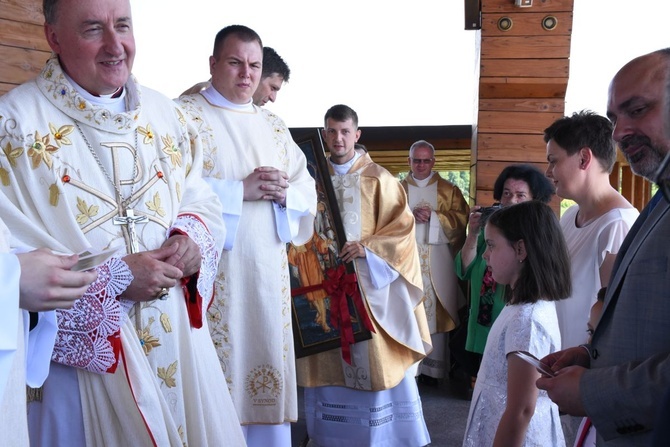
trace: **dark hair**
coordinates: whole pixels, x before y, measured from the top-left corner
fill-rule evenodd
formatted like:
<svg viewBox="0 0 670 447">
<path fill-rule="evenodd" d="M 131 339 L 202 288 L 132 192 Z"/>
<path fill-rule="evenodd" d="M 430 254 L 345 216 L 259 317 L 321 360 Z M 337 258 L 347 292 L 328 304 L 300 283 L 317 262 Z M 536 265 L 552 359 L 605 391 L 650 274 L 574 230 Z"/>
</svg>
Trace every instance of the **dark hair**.
<svg viewBox="0 0 670 447">
<path fill-rule="evenodd" d="M 345 105 L 339 104 L 331 107 L 326 113 L 324 117 L 324 123 L 326 123 L 329 118 L 334 120 L 338 122 L 343 122 L 351 119 L 355 129 L 359 128 L 358 127 L 358 117 L 356 113 L 353 109 Z"/>
<path fill-rule="evenodd" d="M 552 209 L 542 202 L 533 200 L 501 208 L 490 216 L 487 224 L 498 228 L 506 239 L 511 243 L 523 240 L 527 257 L 523 262 L 522 270 L 512 291 L 506 294 L 505 301 L 512 304 L 533 303 L 541 299 L 553 301 L 570 297 L 572 290 L 569 253 L 558 219 Z"/>
<path fill-rule="evenodd" d="M 263 47 L 263 58 L 262 79 L 266 78 L 276 73 L 283 78 L 283 82 L 289 82 L 290 70 L 286 63 L 272 47 Z"/>
<path fill-rule="evenodd" d="M 500 201 L 502 197 L 505 182 L 509 179 L 521 180 L 528 184 L 533 200 L 537 200 L 546 203 L 550 202 L 555 192 L 555 188 L 551 182 L 539 169 L 532 165 L 526 164 L 514 164 L 505 167 L 496 180 L 494 186 L 493 196 L 496 201 Z"/>
<path fill-rule="evenodd" d="M 50 24 L 54 24 L 56 20 L 57 8 L 58 0 L 43 0 L 43 7 L 42 7 L 45 20 L 46 23 Z"/>
<path fill-rule="evenodd" d="M 591 111 L 583 110 L 557 120 L 544 130 L 544 140 L 547 144 L 552 139 L 571 156 L 578 152 L 584 147 L 588 147 L 607 173 L 611 173 L 613 167 L 616 160 L 616 150 L 612 136 L 613 128 L 610 120 Z"/>
<path fill-rule="evenodd" d="M 244 42 L 250 42 L 257 41 L 260 47 L 263 47 L 262 41 L 259 35 L 252 29 L 243 25 L 230 25 L 225 27 L 218 32 L 215 38 L 213 52 L 213 56 L 217 59 L 220 50 L 223 46 L 225 39 L 232 35 L 234 35 Z"/>
</svg>

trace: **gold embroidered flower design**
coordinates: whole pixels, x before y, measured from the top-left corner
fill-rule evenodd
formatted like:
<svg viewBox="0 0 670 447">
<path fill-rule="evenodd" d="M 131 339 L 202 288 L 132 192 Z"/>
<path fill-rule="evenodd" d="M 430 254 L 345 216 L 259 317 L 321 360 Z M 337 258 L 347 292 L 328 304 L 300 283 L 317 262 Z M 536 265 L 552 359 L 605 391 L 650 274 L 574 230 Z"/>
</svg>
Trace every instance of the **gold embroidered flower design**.
<svg viewBox="0 0 670 447">
<path fill-rule="evenodd" d="M 153 348 L 161 346 L 160 341 L 158 338 L 151 334 L 151 326 L 154 321 L 153 317 L 149 319 L 148 324 L 142 329 L 137 331 L 138 337 L 143 350 L 144 350 L 145 356 L 149 354 Z"/>
<path fill-rule="evenodd" d="M 32 165 L 34 170 L 39 167 L 42 161 L 51 169 L 53 161 L 50 153 L 58 152 L 58 147 L 54 146 L 50 143 L 50 136 L 46 135 L 42 138 L 37 130 L 35 133 L 35 142 L 30 147 L 27 154 L 32 158 Z"/>
<path fill-rule="evenodd" d="M 177 111 L 178 119 L 182 125 L 186 125 L 186 121 L 184 117 L 184 116 L 179 108 L 177 108 L 176 111 Z"/>
<path fill-rule="evenodd" d="M 88 206 L 87 202 L 81 198 L 77 197 L 77 209 L 81 212 L 76 216 L 76 220 L 81 226 L 85 223 L 90 219 L 92 220 L 93 217 L 98 214 L 99 206 L 95 205 Z"/>
<path fill-rule="evenodd" d="M 12 167 L 16 167 L 16 160 L 22 155 L 24 151 L 23 147 L 19 147 L 13 148 L 9 142 L 3 147 L 3 151 L 8 161 Z"/>
<path fill-rule="evenodd" d="M 168 388 L 176 387 L 176 381 L 174 377 L 176 373 L 177 369 L 177 361 L 175 361 L 166 368 L 158 367 L 157 372 L 158 377 L 162 380 Z"/>
<path fill-rule="evenodd" d="M 60 190 L 57 184 L 55 183 L 54 183 L 49 186 L 49 199 L 50 205 L 54 206 L 55 207 L 58 205 L 59 201 L 60 194 Z"/>
<path fill-rule="evenodd" d="M 53 124 L 49 123 L 49 126 L 51 133 L 54 137 L 56 144 L 59 148 L 63 145 L 71 145 L 72 143 L 70 139 L 66 137 L 73 132 L 75 126 L 69 125 L 64 125 L 57 129 Z"/>
<path fill-rule="evenodd" d="M 165 154 L 169 156 L 173 167 L 181 166 L 181 161 L 182 157 L 178 147 L 174 144 L 172 139 L 169 135 L 161 138 L 165 146 L 162 150 Z"/>
<path fill-rule="evenodd" d="M 153 144 L 154 136 L 154 134 L 149 123 L 146 127 L 138 126 L 138 130 L 139 134 L 144 136 L 143 144 Z"/>
<path fill-rule="evenodd" d="M 210 160 L 205 160 L 203 166 L 204 171 L 207 172 L 211 172 L 214 168 L 214 163 Z"/>
<path fill-rule="evenodd" d="M 172 332 L 172 329 L 170 320 L 169 315 L 165 313 L 161 313 L 160 317 L 160 321 L 165 332 L 168 333 Z"/>
<path fill-rule="evenodd" d="M 209 321 L 215 324 L 218 324 L 221 320 L 222 317 L 220 312 L 218 311 L 213 311 L 210 307 L 210 311 L 207 313 L 207 317 Z"/>
<path fill-rule="evenodd" d="M 154 195 L 152 200 L 145 203 L 149 210 L 151 210 L 163 218 L 166 214 L 165 210 L 162 208 L 161 201 L 158 191 Z"/>
<path fill-rule="evenodd" d="M 9 175 L 8 171 L 3 167 L 0 167 L 0 181 L 3 186 L 9 186 L 10 182 Z"/>
</svg>

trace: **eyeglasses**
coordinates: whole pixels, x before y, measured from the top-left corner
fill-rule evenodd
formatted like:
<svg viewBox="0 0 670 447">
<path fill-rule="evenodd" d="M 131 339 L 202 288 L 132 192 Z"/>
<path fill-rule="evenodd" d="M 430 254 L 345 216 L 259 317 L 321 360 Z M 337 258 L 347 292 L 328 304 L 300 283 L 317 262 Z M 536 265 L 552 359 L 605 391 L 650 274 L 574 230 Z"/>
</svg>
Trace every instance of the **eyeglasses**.
<svg viewBox="0 0 670 447">
<path fill-rule="evenodd" d="M 660 165 L 655 175 L 655 182 L 658 186 L 662 193 L 666 201 L 670 202 L 670 153 L 668 153 Z"/>
<path fill-rule="evenodd" d="M 412 163 L 417 164 L 429 164 L 434 160 L 433 158 L 425 159 L 411 158 Z"/>
</svg>

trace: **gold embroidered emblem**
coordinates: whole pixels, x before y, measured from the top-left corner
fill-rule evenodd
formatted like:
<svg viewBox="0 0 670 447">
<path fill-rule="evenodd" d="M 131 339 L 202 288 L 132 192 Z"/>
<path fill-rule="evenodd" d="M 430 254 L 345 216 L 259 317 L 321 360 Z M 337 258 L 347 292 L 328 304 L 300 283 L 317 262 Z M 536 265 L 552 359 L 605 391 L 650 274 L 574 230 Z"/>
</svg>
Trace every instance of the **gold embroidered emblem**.
<svg viewBox="0 0 670 447">
<path fill-rule="evenodd" d="M 13 148 L 9 142 L 4 146 L 3 150 L 11 167 L 16 167 L 16 160 L 23 154 L 24 150 L 22 147 Z"/>
<path fill-rule="evenodd" d="M 54 183 L 49 186 L 49 199 L 50 205 L 55 207 L 58 206 L 60 194 L 60 190 L 57 185 L 58 184 Z"/>
<path fill-rule="evenodd" d="M 246 389 L 247 393 L 251 399 L 253 405 L 264 406 L 270 406 L 277 405 L 279 396 L 282 390 L 282 383 L 280 379 L 279 371 L 275 368 L 269 365 L 261 365 L 250 372 L 246 379 Z"/>
<path fill-rule="evenodd" d="M 176 381 L 173 376 L 176 374 L 177 368 L 177 361 L 175 361 L 166 368 L 160 367 L 157 369 L 157 373 L 158 377 L 162 380 L 168 388 L 176 387 Z"/>
<path fill-rule="evenodd" d="M 164 217 L 166 214 L 165 210 L 162 208 L 161 204 L 161 200 L 158 192 L 156 192 L 153 197 L 152 201 L 149 201 L 145 203 L 148 209 L 154 212 L 160 216 L 160 217 Z"/>
<path fill-rule="evenodd" d="M 57 129 L 52 123 L 49 123 L 50 132 L 54 137 L 54 139 L 58 147 L 61 147 L 61 145 L 71 145 L 72 143 L 70 139 L 66 137 L 73 132 L 75 126 L 69 125 L 64 125 Z"/>
<path fill-rule="evenodd" d="M 3 167 L 0 167 L 0 182 L 1 182 L 3 186 L 9 186 L 10 182 L 9 175 L 8 171 Z"/>
<path fill-rule="evenodd" d="M 164 145 L 162 152 L 169 156 L 173 167 L 181 166 L 182 160 L 182 156 L 180 151 L 178 147 L 174 143 L 171 137 L 169 135 L 164 137 L 160 137 Z"/>
<path fill-rule="evenodd" d="M 98 214 L 99 206 L 95 205 L 88 206 L 87 202 L 79 197 L 77 197 L 77 209 L 81 212 L 76 217 L 76 221 L 81 225 L 85 224 L 88 220 L 93 218 L 94 216 Z"/>
<path fill-rule="evenodd" d="M 51 169 L 53 162 L 51 155 L 52 152 L 57 152 L 58 148 L 50 143 L 50 136 L 46 135 L 41 138 L 39 132 L 35 131 L 35 142 L 30 147 L 27 154 L 32 160 L 32 166 L 34 170 L 39 167 L 43 160 L 49 169 Z"/>
<path fill-rule="evenodd" d="M 168 333 L 172 332 L 172 329 L 170 319 L 167 313 L 161 313 L 160 317 L 160 321 L 165 332 Z"/>
<path fill-rule="evenodd" d="M 150 124 L 147 124 L 146 128 L 140 126 L 139 125 L 137 130 L 139 134 L 144 136 L 143 143 L 146 144 L 153 144 L 154 136 L 152 129 Z"/>
<path fill-rule="evenodd" d="M 176 109 L 176 110 L 178 117 L 179 122 L 183 125 L 186 125 L 186 121 L 184 117 L 184 116 L 179 108 Z"/>
<path fill-rule="evenodd" d="M 144 351 L 145 355 L 149 354 L 153 348 L 161 346 L 159 338 L 158 338 L 151 334 L 151 327 L 154 321 L 155 321 L 153 317 L 150 317 L 146 326 L 142 329 L 137 329 L 137 332 L 140 343 Z"/>
</svg>

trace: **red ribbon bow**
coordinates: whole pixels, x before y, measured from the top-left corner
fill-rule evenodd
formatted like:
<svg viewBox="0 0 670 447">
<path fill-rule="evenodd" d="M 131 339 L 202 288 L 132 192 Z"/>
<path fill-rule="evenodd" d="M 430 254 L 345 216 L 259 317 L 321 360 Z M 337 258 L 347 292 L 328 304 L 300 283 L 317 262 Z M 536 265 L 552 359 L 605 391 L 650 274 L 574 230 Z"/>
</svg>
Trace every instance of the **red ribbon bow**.
<svg viewBox="0 0 670 447">
<path fill-rule="evenodd" d="M 326 272 L 327 279 L 323 281 L 323 287 L 330 296 L 330 322 L 333 327 L 340 330 L 340 334 L 342 354 L 343 359 L 349 364 L 351 364 L 351 350 L 350 345 L 355 343 L 351 318 L 348 305 L 347 296 L 350 296 L 366 329 L 375 332 L 374 328 L 363 304 L 358 287 L 356 273 L 346 273 L 345 266 L 342 264 L 336 268 L 330 269 Z"/>
</svg>

